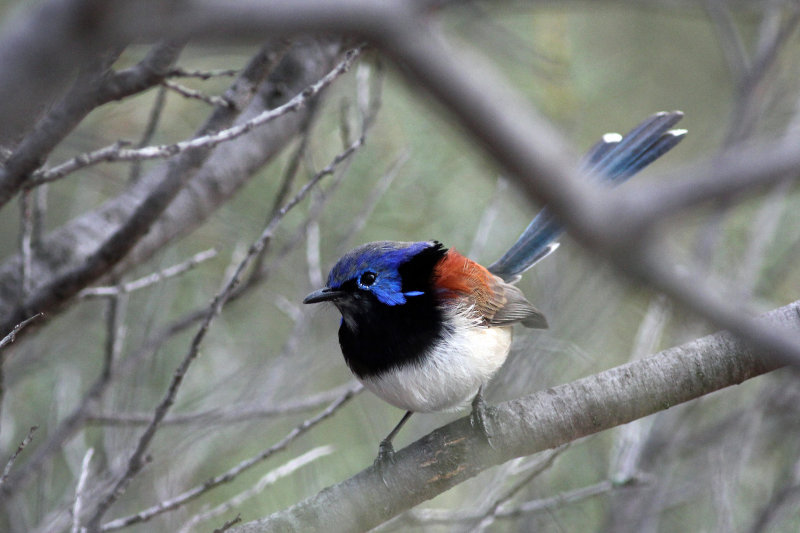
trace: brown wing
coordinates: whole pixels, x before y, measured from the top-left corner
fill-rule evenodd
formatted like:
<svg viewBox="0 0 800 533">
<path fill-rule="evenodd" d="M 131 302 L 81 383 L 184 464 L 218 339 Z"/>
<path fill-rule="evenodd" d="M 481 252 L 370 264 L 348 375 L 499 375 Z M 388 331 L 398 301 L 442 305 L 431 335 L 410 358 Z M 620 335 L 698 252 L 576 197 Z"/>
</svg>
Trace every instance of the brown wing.
<svg viewBox="0 0 800 533">
<path fill-rule="evenodd" d="M 465 297 L 487 325 L 509 325 L 516 322 L 520 322 L 527 327 L 545 329 L 548 325 L 544 315 L 529 302 L 518 288 L 505 282 L 500 278 L 492 274 L 484 267 L 451 249 L 437 265 L 435 271 L 435 284 L 443 293 L 445 297 Z"/>
<path fill-rule="evenodd" d="M 494 325 L 498 324 L 511 323 L 519 321 L 526 327 L 538 329 L 546 329 L 549 327 L 545 315 L 531 304 L 525 297 L 518 287 L 503 282 L 499 277 L 495 277 L 497 283 L 495 291 L 503 293 L 505 303 L 492 318 L 490 323 Z"/>
</svg>

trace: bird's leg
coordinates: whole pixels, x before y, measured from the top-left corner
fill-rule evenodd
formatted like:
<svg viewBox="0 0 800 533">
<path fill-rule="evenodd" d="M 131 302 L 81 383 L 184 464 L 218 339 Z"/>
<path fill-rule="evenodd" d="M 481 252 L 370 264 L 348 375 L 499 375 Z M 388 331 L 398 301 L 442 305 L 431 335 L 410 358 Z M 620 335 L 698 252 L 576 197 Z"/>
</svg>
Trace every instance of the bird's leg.
<svg viewBox="0 0 800 533">
<path fill-rule="evenodd" d="M 483 386 L 481 385 L 472 401 L 471 425 L 482 432 L 491 447 L 491 442 L 492 434 L 488 426 L 489 419 L 493 414 L 493 408 L 486 405 L 482 395 Z"/>
<path fill-rule="evenodd" d="M 393 461 L 394 451 L 392 441 L 397 434 L 413 413 L 412 411 L 407 411 L 398 424 L 394 428 L 381 442 L 379 446 L 379 452 L 375 462 L 378 465 L 385 464 Z"/>
</svg>

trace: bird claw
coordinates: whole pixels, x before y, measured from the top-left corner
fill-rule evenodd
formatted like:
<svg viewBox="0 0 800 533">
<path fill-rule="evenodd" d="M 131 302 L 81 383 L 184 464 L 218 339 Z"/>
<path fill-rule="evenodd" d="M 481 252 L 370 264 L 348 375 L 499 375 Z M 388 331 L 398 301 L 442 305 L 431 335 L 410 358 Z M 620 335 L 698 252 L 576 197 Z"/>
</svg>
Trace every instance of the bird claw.
<svg viewBox="0 0 800 533">
<path fill-rule="evenodd" d="M 380 476 L 385 486 L 389 486 L 386 480 L 386 468 L 394 464 L 396 459 L 394 458 L 395 452 L 392 443 L 386 439 L 380 442 L 378 454 L 373 464 Z"/>
<path fill-rule="evenodd" d="M 386 440 L 380 442 L 379 448 L 378 455 L 375 460 L 375 464 L 382 463 L 393 463 L 395 451 L 391 442 Z"/>
<path fill-rule="evenodd" d="M 479 390 L 472 402 L 472 411 L 470 416 L 470 420 L 472 427 L 480 431 L 485 438 L 490 447 L 494 449 L 492 442 L 493 435 L 489 427 L 495 411 L 493 407 L 487 405 L 483 399 L 482 393 Z"/>
</svg>

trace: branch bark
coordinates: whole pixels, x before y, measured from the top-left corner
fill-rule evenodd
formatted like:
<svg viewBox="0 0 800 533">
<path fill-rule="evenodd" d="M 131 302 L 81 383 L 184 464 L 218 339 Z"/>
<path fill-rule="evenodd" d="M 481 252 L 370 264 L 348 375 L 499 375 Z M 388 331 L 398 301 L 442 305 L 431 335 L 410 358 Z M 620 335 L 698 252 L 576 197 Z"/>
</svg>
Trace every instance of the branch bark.
<svg viewBox="0 0 800 533">
<path fill-rule="evenodd" d="M 135 66 L 115 73 L 110 70 L 110 65 L 118 56 L 119 49 L 102 57 L 80 73 L 70 89 L 35 125 L 31 131 L 22 139 L 0 171 L 0 207 L 9 201 L 26 183 L 31 173 L 70 132 L 93 110 L 105 104 L 143 91 L 157 84 L 166 77 L 183 47 L 182 43 L 166 41 L 154 46 L 144 59 Z"/>
<path fill-rule="evenodd" d="M 42 109 L 56 97 L 69 82 L 77 67 L 98 54 L 115 47 L 126 45 L 136 33 L 129 21 L 145 20 L 149 17 L 164 17 L 175 8 L 175 3 L 155 0 L 122 0 L 110 3 L 99 0 L 51 0 L 31 7 L 8 19 L 0 32 L 0 97 L 0 144 L 7 144 L 17 140 L 35 121 Z M 127 32 L 119 32 L 119 28 L 126 25 L 130 28 Z"/>
<path fill-rule="evenodd" d="M 469 417 L 464 417 L 436 430 L 396 453 L 394 463 L 379 470 L 372 466 L 343 482 L 327 488 L 290 508 L 233 529 L 236 533 L 279 532 L 324 530 L 330 532 L 362 531 L 373 528 L 394 516 L 459 484 L 489 468 L 517 457 L 533 454 L 638 419 L 774 370 L 780 366 L 754 353 L 743 343 L 727 332 L 719 332 L 592 376 L 498 405 L 491 422 L 491 447 L 479 432 L 472 428 Z M 800 335 L 800 300 L 765 314 L 760 321 L 771 327 L 781 327 Z"/>
<path fill-rule="evenodd" d="M 35 281 L 30 298 L 20 301 L 19 256 L 12 257 L 0 267 L 0 331 L 7 331 L 29 315 L 25 310 L 32 308 L 53 311 L 68 303 L 80 289 L 113 270 L 118 273 L 148 258 L 167 243 L 194 229 L 250 179 L 255 171 L 276 156 L 301 128 L 305 110 L 278 118 L 267 127 L 258 128 L 235 140 L 216 147 L 207 159 L 197 162 L 198 155 L 166 163 L 143 177 L 124 193 L 95 210 L 79 217 L 48 235 L 41 246 L 43 253 L 33 258 L 31 276 Z M 285 102 L 329 71 L 339 55 L 340 47 L 336 41 L 307 39 L 292 48 L 266 83 L 261 81 L 283 55 L 274 55 L 274 49 L 265 49 L 229 91 L 228 98 L 244 109 L 241 113 L 227 108 L 217 108 L 199 133 L 203 134 L 223 128 L 234 121 L 243 122 L 267 109 Z M 137 211 L 139 223 L 132 218 Z M 149 198 L 151 206 L 142 204 Z"/>
</svg>

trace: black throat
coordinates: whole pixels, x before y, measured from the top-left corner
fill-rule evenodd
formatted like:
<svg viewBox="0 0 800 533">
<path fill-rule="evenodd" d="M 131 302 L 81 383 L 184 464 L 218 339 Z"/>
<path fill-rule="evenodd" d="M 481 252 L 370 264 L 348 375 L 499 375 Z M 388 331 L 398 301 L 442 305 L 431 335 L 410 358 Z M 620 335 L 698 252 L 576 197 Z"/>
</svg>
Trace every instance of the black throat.
<svg viewBox="0 0 800 533">
<path fill-rule="evenodd" d="M 438 298 L 433 289 L 433 275 L 434 267 L 447 251 L 439 245 L 423 251 L 399 268 L 403 284 L 402 291 L 423 291 L 422 295 L 407 297 L 405 304 L 390 306 L 381 302 L 371 293 L 365 294 L 356 304 L 341 307 L 344 316 L 339 331 L 339 340 L 344 357 L 351 370 L 360 378 L 377 376 L 396 368 L 419 363 L 427 351 L 446 334 L 446 328 Z"/>
</svg>

